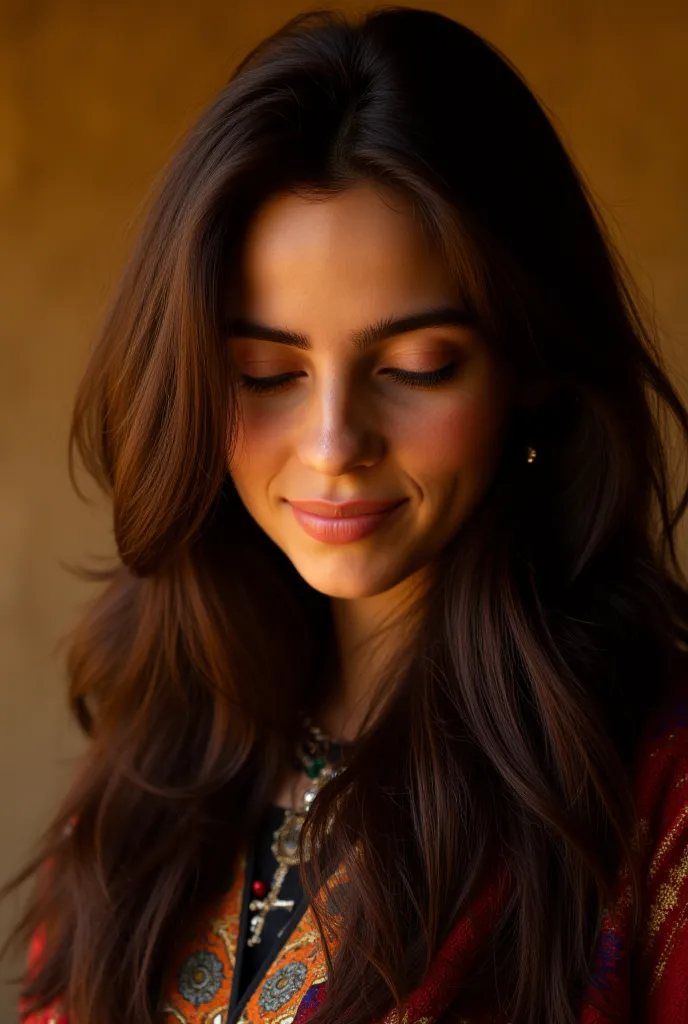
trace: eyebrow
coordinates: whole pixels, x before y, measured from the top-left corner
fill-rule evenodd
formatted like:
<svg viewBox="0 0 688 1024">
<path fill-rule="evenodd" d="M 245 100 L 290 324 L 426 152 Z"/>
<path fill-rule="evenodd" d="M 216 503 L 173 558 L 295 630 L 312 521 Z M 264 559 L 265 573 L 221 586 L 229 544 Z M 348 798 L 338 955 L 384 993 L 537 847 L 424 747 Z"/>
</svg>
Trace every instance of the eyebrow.
<svg viewBox="0 0 688 1024">
<path fill-rule="evenodd" d="M 466 310 L 452 306 L 438 306 L 400 317 L 387 317 L 353 332 L 349 340 L 359 353 L 384 340 L 424 328 L 444 326 L 469 326 L 473 324 L 473 319 Z M 308 351 L 313 348 L 307 335 L 283 328 L 268 326 L 240 317 L 236 317 L 229 320 L 226 325 L 226 330 L 229 336 L 240 336 L 275 342 L 292 346 Z"/>
</svg>

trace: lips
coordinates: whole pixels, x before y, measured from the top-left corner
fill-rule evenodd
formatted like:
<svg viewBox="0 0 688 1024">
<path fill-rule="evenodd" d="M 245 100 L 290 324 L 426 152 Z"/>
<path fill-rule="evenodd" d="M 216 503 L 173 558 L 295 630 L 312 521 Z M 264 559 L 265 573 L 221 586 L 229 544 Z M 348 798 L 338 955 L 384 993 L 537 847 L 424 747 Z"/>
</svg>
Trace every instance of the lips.
<svg viewBox="0 0 688 1024">
<path fill-rule="evenodd" d="M 294 508 L 311 514 L 328 518 L 350 518 L 355 516 L 372 514 L 387 511 L 402 503 L 405 499 L 391 501 L 379 500 L 365 500 L 337 503 L 319 500 L 293 501 L 288 502 Z"/>
<path fill-rule="evenodd" d="M 408 498 L 400 501 L 365 501 L 338 503 L 315 501 L 289 502 L 293 516 L 307 535 L 320 542 L 333 545 L 346 544 L 366 538 L 384 526 L 396 521 L 401 514 L 400 507 L 406 503 Z"/>
</svg>

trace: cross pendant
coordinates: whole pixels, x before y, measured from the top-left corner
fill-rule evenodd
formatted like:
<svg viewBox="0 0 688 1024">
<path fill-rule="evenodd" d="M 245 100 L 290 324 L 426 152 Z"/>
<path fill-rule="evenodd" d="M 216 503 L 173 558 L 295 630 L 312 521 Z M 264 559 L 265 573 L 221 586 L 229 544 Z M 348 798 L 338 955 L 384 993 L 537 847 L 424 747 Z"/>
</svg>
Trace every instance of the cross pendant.
<svg viewBox="0 0 688 1024">
<path fill-rule="evenodd" d="M 259 913 L 253 916 L 250 922 L 251 936 L 247 941 L 247 945 L 254 946 L 260 942 L 266 916 L 269 911 L 273 909 L 281 909 L 292 910 L 294 906 L 294 900 L 269 899 L 269 897 L 265 900 L 253 900 L 249 905 L 249 909 L 253 911 L 257 910 Z"/>
</svg>

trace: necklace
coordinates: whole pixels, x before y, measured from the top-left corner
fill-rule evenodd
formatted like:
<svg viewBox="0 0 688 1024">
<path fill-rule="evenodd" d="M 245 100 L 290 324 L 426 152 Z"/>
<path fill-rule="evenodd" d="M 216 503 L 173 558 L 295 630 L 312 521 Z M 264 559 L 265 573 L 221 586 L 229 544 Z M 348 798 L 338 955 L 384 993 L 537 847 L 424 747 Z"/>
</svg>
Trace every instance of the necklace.
<svg viewBox="0 0 688 1024">
<path fill-rule="evenodd" d="M 250 921 L 250 935 L 246 942 L 249 947 L 260 944 L 266 917 L 271 910 L 280 909 L 293 910 L 294 901 L 280 899 L 279 894 L 290 867 L 298 865 L 299 861 L 298 847 L 300 834 L 309 809 L 319 790 L 332 778 L 342 772 L 341 755 L 341 746 L 315 726 L 308 716 L 303 716 L 303 735 L 297 744 L 294 764 L 308 776 L 310 783 L 302 798 L 302 807 L 286 810 L 283 824 L 274 832 L 271 851 L 278 864 L 268 890 L 264 882 L 254 881 L 252 888 L 257 898 L 249 902 L 249 908 L 254 914 Z"/>
</svg>

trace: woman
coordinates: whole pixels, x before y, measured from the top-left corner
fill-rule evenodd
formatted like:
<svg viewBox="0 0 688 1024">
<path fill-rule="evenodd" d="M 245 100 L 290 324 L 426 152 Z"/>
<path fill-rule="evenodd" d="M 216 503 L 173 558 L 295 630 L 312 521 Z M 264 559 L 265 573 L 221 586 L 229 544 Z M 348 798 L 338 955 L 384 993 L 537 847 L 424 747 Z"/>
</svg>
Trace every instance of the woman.
<svg viewBox="0 0 688 1024">
<path fill-rule="evenodd" d="M 71 640 L 71 706 L 91 741 L 76 780 L 21 881 L 36 873 L 39 882 L 16 935 L 33 941 L 20 1004 L 24 1020 L 94 1024 L 455 1022 L 688 1022 L 688 708 L 686 674 L 688 598 L 673 538 L 688 495 L 672 496 L 663 423 L 670 413 L 685 443 L 688 421 L 586 190 L 541 108 L 508 62 L 470 30 L 433 12 L 386 7 L 357 20 L 319 11 L 296 17 L 247 57 L 175 156 L 119 288 L 77 397 L 71 438 L 86 467 L 112 498 L 119 562 Z"/>
</svg>

